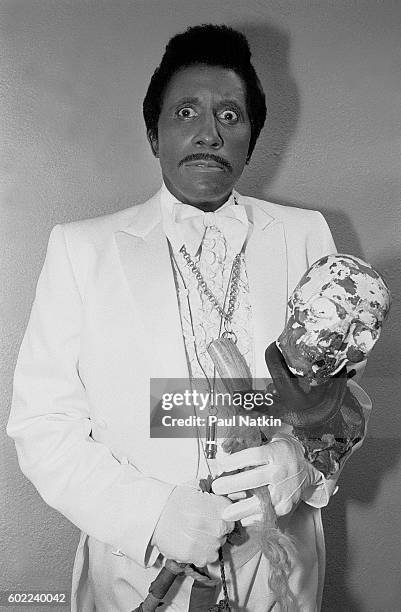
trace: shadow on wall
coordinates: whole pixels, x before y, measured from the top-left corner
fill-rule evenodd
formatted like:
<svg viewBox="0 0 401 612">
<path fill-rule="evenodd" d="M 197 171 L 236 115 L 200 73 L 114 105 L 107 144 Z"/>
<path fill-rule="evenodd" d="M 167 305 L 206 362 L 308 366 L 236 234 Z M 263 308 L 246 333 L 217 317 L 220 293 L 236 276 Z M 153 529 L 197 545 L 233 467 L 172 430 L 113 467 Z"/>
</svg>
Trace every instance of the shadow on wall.
<svg viewBox="0 0 401 612">
<path fill-rule="evenodd" d="M 325 528 L 327 551 L 327 569 L 323 612 L 337 611 L 339 598 L 341 597 L 341 609 L 345 612 L 364 612 L 364 605 L 355 598 L 347 587 L 350 559 L 346 518 L 347 506 L 351 500 L 367 507 L 373 504 L 387 475 L 398 466 L 401 455 L 401 420 L 398 414 L 400 388 L 399 381 L 401 346 L 401 339 L 399 334 L 392 332 L 401 317 L 401 308 L 399 302 L 394 299 L 401 265 L 395 256 L 373 262 L 374 266 L 383 274 L 393 293 L 393 301 L 389 317 L 385 325 L 381 341 L 377 344 L 366 369 L 363 384 L 373 400 L 373 408 L 370 427 L 364 445 L 350 459 L 349 469 L 345 469 L 341 477 L 339 495 L 331 501 L 323 516 Z M 386 567 L 391 568 L 392 560 L 376 558 L 372 563 L 380 571 L 386 572 Z M 355 243 L 341 240 L 339 244 L 344 251 L 355 252 Z M 380 542 L 380 516 L 377 522 L 377 537 Z"/>
<path fill-rule="evenodd" d="M 327 563 L 323 608 L 326 612 L 337 610 L 340 600 L 343 612 L 363 612 L 363 606 L 351 592 L 348 585 L 350 553 L 346 520 L 346 512 L 349 501 L 354 500 L 364 504 L 373 504 L 385 475 L 397 465 L 401 452 L 401 434 L 394 425 L 394 403 L 391 398 L 397 397 L 397 363 L 389 364 L 388 355 L 401 355 L 399 335 L 390 333 L 375 349 L 366 372 L 365 379 L 374 376 L 382 385 L 371 385 L 375 403 L 385 417 L 385 429 L 392 432 L 394 439 L 368 438 L 362 448 L 352 457 L 349 471 L 345 469 L 341 477 L 341 494 L 334 498 L 324 513 L 327 549 Z M 240 184 L 240 190 L 255 197 L 264 198 L 277 174 L 291 140 L 295 133 L 300 111 L 300 95 L 295 81 L 290 72 L 290 39 L 286 32 L 272 25 L 237 24 L 247 37 L 253 52 L 253 62 L 266 94 L 268 109 L 268 119 L 262 131 L 250 166 Z M 343 210 L 321 210 L 331 227 L 339 252 L 354 254 L 364 259 L 364 255 L 358 235 Z M 400 263 L 394 259 L 371 262 L 383 274 L 394 294 Z M 285 205 L 303 206 L 300 202 L 276 201 Z M 396 316 L 394 301 L 390 318 Z"/>
<path fill-rule="evenodd" d="M 266 190 L 272 183 L 279 169 L 286 151 L 295 132 L 300 111 L 299 92 L 296 84 L 290 72 L 289 60 L 290 56 L 290 43 L 288 34 L 283 30 L 270 24 L 259 25 L 246 23 L 236 25 L 247 36 L 252 52 L 252 60 L 266 95 L 267 113 L 267 118 L 245 177 L 241 179 L 240 186 L 244 193 L 256 197 L 263 198 Z"/>
<path fill-rule="evenodd" d="M 399 373 L 401 369 L 401 335 L 398 333 L 387 333 L 385 336 L 385 342 L 379 342 L 375 350 L 374 356 L 375 362 L 375 375 L 381 377 L 390 376 L 396 385 L 399 380 Z M 399 298 L 400 271 L 401 269 L 401 257 L 382 257 L 374 264 L 380 273 L 382 273 L 392 292 L 392 303 L 390 313 L 386 325 L 386 329 L 391 328 L 392 322 L 395 332 L 401 318 L 401 304 Z M 392 396 L 394 402 L 393 409 L 395 411 L 399 396 L 399 389 L 397 394 Z M 401 431 L 399 432 L 401 440 Z M 388 357 L 391 356 L 391 361 Z"/>
<path fill-rule="evenodd" d="M 340 601 L 342 612 L 365 612 L 364 604 L 353 595 L 348 587 L 349 575 L 350 551 L 347 545 L 348 539 L 348 533 L 346 519 L 347 506 L 350 501 L 356 501 L 360 504 L 368 505 L 373 503 L 378 493 L 380 486 L 386 475 L 397 466 L 401 453 L 401 439 L 375 439 L 368 437 L 361 448 L 350 459 L 349 469 L 345 469 L 341 477 L 339 494 L 331 500 L 329 506 L 323 512 L 323 520 L 325 531 L 327 563 L 322 612 L 338 612 Z M 379 570 L 380 564 L 379 559 L 375 565 Z M 362 477 L 368 473 L 369 477 Z M 379 525 L 377 535 L 379 536 Z"/>
</svg>

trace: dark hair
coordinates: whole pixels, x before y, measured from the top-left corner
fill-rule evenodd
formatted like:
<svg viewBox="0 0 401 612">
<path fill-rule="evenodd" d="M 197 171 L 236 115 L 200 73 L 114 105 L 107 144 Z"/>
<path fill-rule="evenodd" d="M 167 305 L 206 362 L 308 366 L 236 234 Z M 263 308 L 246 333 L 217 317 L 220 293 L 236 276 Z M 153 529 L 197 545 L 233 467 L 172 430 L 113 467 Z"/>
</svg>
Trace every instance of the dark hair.
<svg viewBox="0 0 401 612">
<path fill-rule="evenodd" d="M 248 152 L 248 160 L 252 153 L 266 117 L 266 109 L 265 96 L 261 84 L 251 61 L 251 53 L 247 39 L 243 34 L 225 25 L 204 24 L 188 28 L 185 32 L 175 35 L 168 43 L 160 65 L 155 71 L 151 79 L 143 104 L 143 113 L 147 130 L 153 135 L 157 135 L 159 115 L 162 107 L 164 91 L 173 75 L 181 68 L 196 64 L 204 64 L 226 68 L 232 70 L 238 74 L 246 86 L 246 100 L 247 110 L 251 125 L 251 135 Z"/>
</svg>

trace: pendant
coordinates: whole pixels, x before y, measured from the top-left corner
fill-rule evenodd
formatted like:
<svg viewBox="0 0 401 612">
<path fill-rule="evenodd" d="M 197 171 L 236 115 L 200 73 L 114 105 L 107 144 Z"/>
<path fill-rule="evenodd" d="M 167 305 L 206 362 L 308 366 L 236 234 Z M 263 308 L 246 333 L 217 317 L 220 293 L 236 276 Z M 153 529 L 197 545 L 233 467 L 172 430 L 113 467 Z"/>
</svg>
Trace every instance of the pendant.
<svg viewBox="0 0 401 612">
<path fill-rule="evenodd" d="M 216 426 L 216 422 L 210 423 L 208 418 L 206 434 L 205 453 L 207 459 L 215 459 L 217 452 L 217 441 Z"/>
<path fill-rule="evenodd" d="M 227 330 L 220 336 L 225 339 L 230 340 L 235 344 L 237 344 L 237 338 L 236 334 L 232 331 L 231 330 Z"/>
<path fill-rule="evenodd" d="M 211 342 L 208 347 L 207 350 L 221 378 L 228 391 L 232 394 L 252 389 L 252 377 L 248 365 L 231 336 L 232 332 L 224 332 L 221 337 Z"/>
<path fill-rule="evenodd" d="M 240 352 L 236 344 L 236 337 L 233 331 L 225 331 L 221 337 L 211 342 L 208 347 L 207 350 L 228 392 L 232 395 L 252 389 L 252 377 L 248 366 L 243 356 Z M 215 459 L 217 451 L 216 422 L 207 425 L 206 446 L 205 452 L 208 459 Z"/>
</svg>

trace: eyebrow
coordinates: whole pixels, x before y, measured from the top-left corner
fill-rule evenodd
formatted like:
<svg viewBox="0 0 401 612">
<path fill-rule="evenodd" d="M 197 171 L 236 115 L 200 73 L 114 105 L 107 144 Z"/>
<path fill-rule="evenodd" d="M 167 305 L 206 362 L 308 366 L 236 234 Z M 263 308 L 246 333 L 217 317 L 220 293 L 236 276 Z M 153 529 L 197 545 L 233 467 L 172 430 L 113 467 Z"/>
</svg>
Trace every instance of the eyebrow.
<svg viewBox="0 0 401 612">
<path fill-rule="evenodd" d="M 192 104 L 196 104 L 200 102 L 199 98 L 193 97 L 183 97 L 173 102 L 171 106 L 175 106 L 180 105 L 186 103 Z"/>
<path fill-rule="evenodd" d="M 236 98 L 226 98 L 222 100 L 221 99 L 220 104 L 233 105 L 238 106 L 236 107 L 241 108 L 242 105 L 241 104 Z"/>
<path fill-rule="evenodd" d="M 171 107 L 176 106 L 187 103 L 188 104 L 196 104 L 200 103 L 200 98 L 187 96 L 179 99 L 172 104 Z M 241 103 L 236 99 L 230 98 L 226 98 L 219 101 L 219 105 L 234 105 L 238 108 L 241 109 Z"/>
</svg>

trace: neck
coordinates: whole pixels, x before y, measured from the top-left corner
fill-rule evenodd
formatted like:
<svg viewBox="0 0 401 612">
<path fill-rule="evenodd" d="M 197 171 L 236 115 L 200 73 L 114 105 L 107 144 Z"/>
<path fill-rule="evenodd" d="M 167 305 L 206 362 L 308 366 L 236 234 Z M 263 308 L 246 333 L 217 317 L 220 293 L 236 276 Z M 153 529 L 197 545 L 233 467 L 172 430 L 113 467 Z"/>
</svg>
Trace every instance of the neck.
<svg viewBox="0 0 401 612">
<path fill-rule="evenodd" d="M 179 192 L 173 188 L 165 178 L 164 180 L 165 186 L 172 195 L 180 202 L 184 204 L 192 206 L 204 212 L 214 212 L 224 205 L 231 196 L 232 190 L 228 193 L 214 201 L 195 201 L 191 198 L 187 198 L 183 193 Z"/>
<path fill-rule="evenodd" d="M 205 212 L 214 212 L 220 208 L 228 199 L 227 197 L 223 202 L 219 203 L 213 202 L 211 203 L 205 202 L 200 203 L 182 202 L 188 205 L 190 205 Z"/>
</svg>

